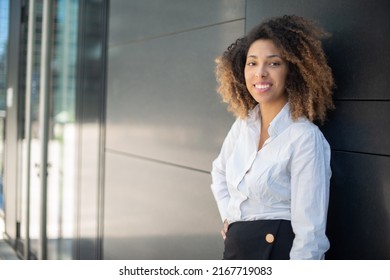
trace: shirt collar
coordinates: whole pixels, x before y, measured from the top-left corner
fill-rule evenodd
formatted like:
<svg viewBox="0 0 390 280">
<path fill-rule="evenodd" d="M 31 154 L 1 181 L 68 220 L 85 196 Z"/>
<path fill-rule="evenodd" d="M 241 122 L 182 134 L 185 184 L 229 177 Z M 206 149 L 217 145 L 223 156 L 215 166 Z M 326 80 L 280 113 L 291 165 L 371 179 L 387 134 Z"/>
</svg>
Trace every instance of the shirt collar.
<svg viewBox="0 0 390 280">
<path fill-rule="evenodd" d="M 270 137 L 272 137 L 276 136 L 280 134 L 288 127 L 293 123 L 292 117 L 291 116 L 289 103 L 286 103 L 285 105 L 272 121 L 268 130 Z"/>
<path fill-rule="evenodd" d="M 293 123 L 290 112 L 290 108 L 289 103 L 286 103 L 279 113 L 277 114 L 270 124 L 270 126 L 268 130 L 270 137 L 274 137 L 282 133 L 287 127 Z M 247 121 L 249 125 L 252 124 L 257 124 L 260 120 L 259 108 L 259 104 L 257 104 L 256 107 L 249 112 Z"/>
</svg>

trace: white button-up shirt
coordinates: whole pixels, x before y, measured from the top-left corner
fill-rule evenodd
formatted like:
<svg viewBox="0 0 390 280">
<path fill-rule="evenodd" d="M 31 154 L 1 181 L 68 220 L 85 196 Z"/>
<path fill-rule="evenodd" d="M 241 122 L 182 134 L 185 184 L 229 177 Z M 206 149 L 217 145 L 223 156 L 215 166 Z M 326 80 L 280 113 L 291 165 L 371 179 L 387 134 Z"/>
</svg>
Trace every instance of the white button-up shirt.
<svg viewBox="0 0 390 280">
<path fill-rule="evenodd" d="M 325 234 L 329 196 L 329 189 L 331 173 L 330 166 L 330 146 L 317 126 L 305 118 L 301 118 L 293 122 L 288 102 L 270 124 L 268 131 L 269 137 L 258 152 L 258 145 L 260 137 L 260 118 L 258 105 L 252 110 L 246 119 L 237 119 L 233 125 L 224 142 L 219 156 L 213 161 L 212 178 L 212 189 L 222 220 L 226 219 L 230 222 L 269 219 L 280 219 L 291 220 L 292 226 L 295 236 L 290 254 L 290 259 L 324 259 L 324 254 L 329 248 L 329 241 Z"/>
</svg>

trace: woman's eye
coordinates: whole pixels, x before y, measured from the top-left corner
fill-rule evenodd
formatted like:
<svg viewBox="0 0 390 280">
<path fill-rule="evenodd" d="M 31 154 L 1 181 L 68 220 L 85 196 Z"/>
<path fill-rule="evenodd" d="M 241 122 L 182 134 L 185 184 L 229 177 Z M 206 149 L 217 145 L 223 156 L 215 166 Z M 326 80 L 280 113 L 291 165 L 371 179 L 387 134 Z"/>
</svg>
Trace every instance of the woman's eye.
<svg viewBox="0 0 390 280">
<path fill-rule="evenodd" d="M 271 62 L 269 65 L 272 67 L 276 67 L 281 65 L 281 63 L 279 62 Z"/>
<path fill-rule="evenodd" d="M 255 64 L 255 62 L 247 62 L 247 66 L 254 66 Z"/>
</svg>

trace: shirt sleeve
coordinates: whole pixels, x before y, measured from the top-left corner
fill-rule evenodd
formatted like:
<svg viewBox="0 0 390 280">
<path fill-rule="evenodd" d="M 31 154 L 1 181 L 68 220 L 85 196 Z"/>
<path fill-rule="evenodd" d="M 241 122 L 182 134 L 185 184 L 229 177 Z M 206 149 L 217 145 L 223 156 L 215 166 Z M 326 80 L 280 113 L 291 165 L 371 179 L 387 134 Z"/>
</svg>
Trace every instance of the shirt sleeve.
<svg viewBox="0 0 390 280">
<path fill-rule="evenodd" d="M 298 138 L 294 146 L 294 150 L 291 162 L 291 220 L 293 229 L 295 236 L 290 254 L 290 259 L 324 259 L 324 254 L 329 248 L 329 242 L 325 232 L 326 228 L 327 215 L 329 200 L 329 191 L 331 171 L 330 168 L 330 147 L 319 129 L 315 128 L 305 132 Z"/>
<path fill-rule="evenodd" d="M 222 221 L 228 218 L 227 211 L 230 197 L 226 180 L 226 163 L 234 148 L 235 143 L 238 137 L 240 129 L 240 124 L 241 120 L 237 119 L 232 126 L 223 143 L 220 153 L 217 158 L 213 161 L 211 174 L 212 180 L 211 189 L 215 198 Z"/>
</svg>

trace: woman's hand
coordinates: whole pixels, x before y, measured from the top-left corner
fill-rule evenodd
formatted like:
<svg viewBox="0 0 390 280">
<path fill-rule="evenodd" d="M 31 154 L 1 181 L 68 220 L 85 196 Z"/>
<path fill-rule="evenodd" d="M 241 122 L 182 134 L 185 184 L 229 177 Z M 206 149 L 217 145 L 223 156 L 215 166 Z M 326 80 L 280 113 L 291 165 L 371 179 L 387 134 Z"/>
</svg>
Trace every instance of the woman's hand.
<svg viewBox="0 0 390 280">
<path fill-rule="evenodd" d="M 222 231 L 221 229 L 221 234 L 224 240 L 226 239 L 226 232 L 227 234 L 229 224 L 227 220 L 225 220 L 223 226 Z"/>
</svg>

